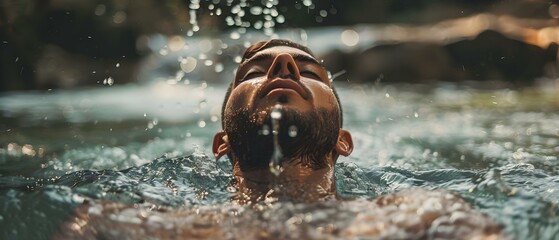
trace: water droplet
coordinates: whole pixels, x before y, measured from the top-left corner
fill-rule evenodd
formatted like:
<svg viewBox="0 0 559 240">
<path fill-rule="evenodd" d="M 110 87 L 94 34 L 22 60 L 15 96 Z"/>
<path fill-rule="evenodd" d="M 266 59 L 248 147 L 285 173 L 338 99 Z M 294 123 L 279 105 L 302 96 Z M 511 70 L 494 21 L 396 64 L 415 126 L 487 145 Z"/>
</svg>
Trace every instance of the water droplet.
<svg viewBox="0 0 559 240">
<path fill-rule="evenodd" d="M 258 21 L 254 23 L 253 27 L 258 30 L 259 28 L 260 30 L 263 26 L 263 22 L 262 21 Z"/>
<path fill-rule="evenodd" d="M 231 16 L 227 16 L 225 20 L 227 25 L 229 26 L 233 26 L 235 23 L 235 22 Z"/>
<path fill-rule="evenodd" d="M 117 69 L 120 65 L 120 63 L 116 63 L 116 64 Z"/>
<path fill-rule="evenodd" d="M 281 119 L 282 115 L 281 111 L 281 107 L 276 107 L 272 110 L 271 114 L 271 118 L 275 120 L 277 120 Z"/>
<path fill-rule="evenodd" d="M 235 40 L 240 38 L 240 36 L 239 32 L 235 31 L 234 31 L 230 34 L 230 38 Z"/>
<path fill-rule="evenodd" d="M 250 13 L 253 15 L 258 15 L 262 14 L 262 7 L 258 6 L 255 6 L 250 9 Z"/>
<path fill-rule="evenodd" d="M 341 42 L 347 46 L 352 47 L 358 44 L 359 42 L 359 35 L 355 30 L 350 29 L 343 31 L 341 35 Z"/>
<path fill-rule="evenodd" d="M 198 125 L 200 128 L 204 128 L 206 126 L 206 122 L 204 120 L 200 120 L 198 123 Z"/>
<path fill-rule="evenodd" d="M 114 83 L 114 79 L 111 77 L 109 77 L 103 80 L 103 84 L 106 85 L 112 86 Z"/>
<path fill-rule="evenodd" d="M 271 160 L 269 164 L 270 170 L 270 172 L 277 176 L 283 171 L 281 167 L 280 162 L 283 157 L 283 156 L 279 142 L 278 138 L 279 132 L 279 122 L 281 118 L 281 105 L 277 104 L 276 104 L 273 109 L 271 114 L 272 122 L 272 130 L 274 146 L 274 151 Z"/>
<path fill-rule="evenodd" d="M 291 137 L 296 137 L 298 133 L 298 130 L 296 126 L 294 125 L 293 125 L 289 127 L 288 131 L 288 135 Z"/>
<path fill-rule="evenodd" d="M 224 69 L 224 68 L 223 64 L 219 63 L 216 63 L 214 68 L 215 72 L 219 73 L 223 71 Z"/>
<path fill-rule="evenodd" d="M 236 5 L 232 7 L 231 12 L 232 14 L 236 14 L 241 11 L 241 7 L 238 5 Z"/>
<path fill-rule="evenodd" d="M 264 124 L 261 130 L 261 135 L 262 135 L 266 136 L 270 134 L 270 129 L 269 125 L 265 124 L 265 126 Z"/>
<path fill-rule="evenodd" d="M 278 15 L 277 19 L 276 17 L 276 22 L 279 23 L 284 23 L 285 21 L 285 17 L 282 15 Z"/>
<path fill-rule="evenodd" d="M 236 63 L 240 63 L 242 59 L 242 57 L 240 56 L 235 56 L 234 61 Z"/>
<path fill-rule="evenodd" d="M 104 15 L 106 11 L 106 9 L 105 5 L 101 4 L 99 5 L 97 5 L 94 11 L 94 14 L 98 16 Z"/>
<path fill-rule="evenodd" d="M 118 13 L 117 11 L 113 17 L 113 22 L 117 24 L 119 24 L 125 21 L 127 17 L 126 13 L 123 11 L 118 11 Z"/>
<path fill-rule="evenodd" d="M 182 71 L 177 71 L 175 75 L 175 81 L 181 81 L 182 79 L 185 75 L 185 73 L 181 70 Z"/>
<path fill-rule="evenodd" d="M 195 58 L 191 57 L 187 57 L 182 59 L 180 64 L 181 70 L 185 72 L 185 73 L 189 73 L 191 72 L 195 69 L 197 64 L 197 60 Z"/>
<path fill-rule="evenodd" d="M 196 10 L 200 8 L 200 4 L 199 2 L 201 1 L 197 0 L 191 0 L 189 6 L 190 9 L 192 9 Z"/>
</svg>

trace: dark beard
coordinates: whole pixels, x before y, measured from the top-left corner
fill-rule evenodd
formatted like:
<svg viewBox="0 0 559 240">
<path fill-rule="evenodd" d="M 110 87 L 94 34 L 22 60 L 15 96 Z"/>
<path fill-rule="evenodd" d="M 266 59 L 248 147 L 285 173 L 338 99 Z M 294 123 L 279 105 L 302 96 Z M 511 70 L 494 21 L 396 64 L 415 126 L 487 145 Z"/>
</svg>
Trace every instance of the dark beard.
<svg viewBox="0 0 559 240">
<path fill-rule="evenodd" d="M 321 109 L 317 112 L 304 113 L 291 109 L 284 109 L 279 123 L 278 140 L 283 156 L 279 164 L 299 164 L 316 170 L 327 166 L 326 158 L 328 154 L 332 153 L 338 138 L 340 124 L 338 111 Z M 266 115 L 260 117 L 256 114 L 250 113 L 245 109 L 225 114 L 224 129 L 228 136 L 231 152 L 229 157 L 237 160 L 242 171 L 260 170 L 268 168 L 274 151 L 272 128 L 272 123 L 269 110 Z M 296 126 L 297 134 L 294 138 L 288 134 L 291 126 Z M 265 124 L 269 127 L 269 135 L 264 135 L 262 129 Z"/>
</svg>

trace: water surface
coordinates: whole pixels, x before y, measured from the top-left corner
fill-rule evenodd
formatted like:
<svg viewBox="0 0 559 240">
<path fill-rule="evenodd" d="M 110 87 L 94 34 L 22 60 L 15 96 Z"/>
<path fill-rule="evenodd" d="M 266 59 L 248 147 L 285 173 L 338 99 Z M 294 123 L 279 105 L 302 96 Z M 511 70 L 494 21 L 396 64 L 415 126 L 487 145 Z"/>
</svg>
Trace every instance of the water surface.
<svg viewBox="0 0 559 240">
<path fill-rule="evenodd" d="M 227 160 L 217 162 L 211 156 L 210 143 L 214 133 L 220 129 L 219 110 L 226 85 L 199 83 L 172 85 L 162 82 L 71 91 L 54 91 L 6 94 L 0 97 L 1 120 L 0 125 L 0 231 L 3 239 L 23 238 L 38 239 L 50 237 L 84 200 L 98 199 L 127 204 L 140 203 L 173 208 L 192 208 L 198 206 L 218 206 L 227 202 L 232 193 L 227 189 L 230 177 Z M 432 87 L 418 86 L 353 86 L 340 83 L 338 87 L 344 108 L 345 127 L 353 133 L 356 151 L 348 158 L 340 158 L 336 169 L 338 191 L 342 196 L 368 199 L 414 187 L 449 190 L 458 194 L 480 212 L 486 214 L 504 226 L 505 232 L 519 239 L 555 239 L 559 234 L 559 218 L 556 206 L 559 201 L 559 161 L 559 100 L 556 87 L 515 90 L 487 90 L 444 84 Z M 346 224 L 344 218 L 331 218 L 332 224 Z"/>
</svg>

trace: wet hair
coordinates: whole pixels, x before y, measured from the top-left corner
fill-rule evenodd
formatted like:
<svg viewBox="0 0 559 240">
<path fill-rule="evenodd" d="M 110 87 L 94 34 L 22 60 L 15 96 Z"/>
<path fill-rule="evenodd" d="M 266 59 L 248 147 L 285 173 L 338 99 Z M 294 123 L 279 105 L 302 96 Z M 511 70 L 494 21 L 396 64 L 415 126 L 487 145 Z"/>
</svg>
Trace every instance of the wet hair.
<svg viewBox="0 0 559 240">
<path fill-rule="evenodd" d="M 258 42 L 254 44 L 247 48 L 243 55 L 241 62 L 242 63 L 249 59 L 257 53 L 263 50 L 274 47 L 279 46 L 285 46 L 295 48 L 303 51 L 307 53 L 313 57 L 315 56 L 310 49 L 302 45 L 289 40 L 283 39 L 273 39 L 271 40 Z M 227 103 L 234 85 L 234 81 L 232 81 L 229 86 L 226 92 L 221 111 L 222 123 L 222 128 L 224 125 L 224 115 L 226 104 Z M 340 128 L 343 124 L 343 115 L 342 106 L 339 99 L 336 89 L 332 85 L 332 89 L 340 110 L 340 114 L 339 118 L 340 122 Z"/>
</svg>

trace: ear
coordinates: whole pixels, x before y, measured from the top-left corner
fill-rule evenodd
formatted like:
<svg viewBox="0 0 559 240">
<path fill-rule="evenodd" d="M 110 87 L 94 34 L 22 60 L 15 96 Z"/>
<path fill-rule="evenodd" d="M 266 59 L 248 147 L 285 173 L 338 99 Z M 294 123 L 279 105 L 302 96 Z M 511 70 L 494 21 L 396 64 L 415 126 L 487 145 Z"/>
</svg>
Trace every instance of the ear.
<svg viewBox="0 0 559 240">
<path fill-rule="evenodd" d="M 230 149 L 228 141 L 228 138 L 225 132 L 221 131 L 217 133 L 216 133 L 213 140 L 213 144 L 212 148 L 214 155 L 217 159 L 221 158 L 225 154 L 229 153 Z"/>
<path fill-rule="evenodd" d="M 340 128 L 338 139 L 336 144 L 335 149 L 337 153 L 343 156 L 349 156 L 353 150 L 353 142 L 351 134 L 347 130 L 341 129 Z"/>
</svg>

